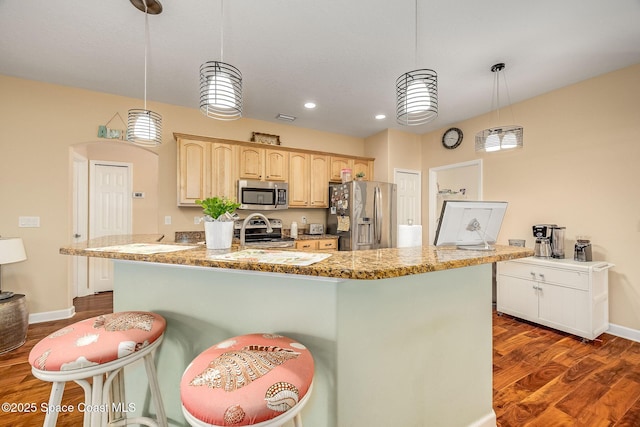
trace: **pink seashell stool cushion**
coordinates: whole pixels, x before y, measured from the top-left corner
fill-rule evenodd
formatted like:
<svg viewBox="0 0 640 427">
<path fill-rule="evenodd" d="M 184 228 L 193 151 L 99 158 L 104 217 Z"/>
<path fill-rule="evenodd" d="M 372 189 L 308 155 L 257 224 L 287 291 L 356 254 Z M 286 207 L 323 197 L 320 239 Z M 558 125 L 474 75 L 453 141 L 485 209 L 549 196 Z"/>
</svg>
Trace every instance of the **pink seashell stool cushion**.
<svg viewBox="0 0 640 427">
<path fill-rule="evenodd" d="M 221 426 L 243 426 L 256 424 L 276 418 L 296 405 L 307 394 L 313 381 L 314 365 L 312 355 L 305 346 L 289 338 L 278 335 L 266 334 L 250 334 L 232 338 L 211 347 L 197 356 L 184 372 L 180 386 L 181 399 L 184 410 L 197 419 L 209 424 Z"/>
<path fill-rule="evenodd" d="M 69 371 L 107 363 L 129 355 L 142 348 L 154 342 L 164 333 L 166 326 L 166 320 L 158 314 L 147 312 L 128 311 L 98 316 L 80 321 L 59 330 L 42 339 L 39 343 L 34 346 L 29 355 L 29 363 L 37 369 L 44 371 Z"/>
</svg>

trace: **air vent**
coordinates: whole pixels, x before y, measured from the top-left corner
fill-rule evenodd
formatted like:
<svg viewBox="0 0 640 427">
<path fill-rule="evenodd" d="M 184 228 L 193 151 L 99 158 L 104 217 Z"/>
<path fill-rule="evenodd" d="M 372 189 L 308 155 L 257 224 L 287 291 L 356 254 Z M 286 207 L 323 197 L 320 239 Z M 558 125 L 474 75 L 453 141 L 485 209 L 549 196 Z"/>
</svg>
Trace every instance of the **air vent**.
<svg viewBox="0 0 640 427">
<path fill-rule="evenodd" d="M 288 115 L 283 114 L 279 114 L 275 117 L 278 119 L 284 121 L 292 122 L 297 119 L 296 118 L 296 117 Z"/>
</svg>

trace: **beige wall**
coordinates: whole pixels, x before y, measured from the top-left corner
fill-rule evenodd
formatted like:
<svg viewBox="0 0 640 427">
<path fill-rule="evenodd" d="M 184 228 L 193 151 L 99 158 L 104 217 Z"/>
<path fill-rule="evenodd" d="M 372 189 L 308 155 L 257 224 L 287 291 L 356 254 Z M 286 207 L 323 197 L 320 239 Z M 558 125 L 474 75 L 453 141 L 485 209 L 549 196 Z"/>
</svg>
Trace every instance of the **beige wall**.
<svg viewBox="0 0 640 427">
<path fill-rule="evenodd" d="M 456 151 L 442 148 L 440 141 L 444 129 L 423 135 L 423 173 L 428 173 L 428 168 L 483 158 L 484 200 L 509 200 L 509 207 L 498 242 L 506 243 L 509 238 L 526 238 L 528 248 L 533 246 L 531 226 L 538 223 L 554 223 L 566 227 L 567 254 L 571 257 L 577 235 L 590 235 L 594 246 L 594 259 L 609 261 L 617 266 L 610 271 L 610 322 L 640 331 L 640 264 L 637 259 L 640 245 L 640 194 L 637 187 L 640 181 L 640 64 L 548 93 L 513 106 L 515 121 L 524 127 L 524 149 L 482 154 L 474 152 L 474 135 L 482 129 L 499 124 L 491 120 L 496 115 L 486 115 L 455 124 L 465 135 L 462 145 Z M 423 224 L 428 220 L 428 209 L 424 209 Z M 426 206 L 428 199 L 423 197 Z"/>
<path fill-rule="evenodd" d="M 140 108 L 142 101 L 134 99 L 8 77 L 0 75 L 0 127 L 2 134 L 0 145 L 0 235 L 23 237 L 28 258 L 25 262 L 7 265 L 2 268 L 3 288 L 26 294 L 30 314 L 69 309 L 72 304 L 68 278 L 69 257 L 58 254 L 60 247 L 69 243 L 71 234 L 70 201 L 71 170 L 70 165 L 70 147 L 85 143 L 109 141 L 97 138 L 98 126 L 105 124 L 118 112 L 125 120 L 128 108 Z M 246 119 L 230 122 L 215 121 L 202 115 L 197 108 L 188 108 L 149 102 L 149 108 L 163 115 L 163 146 L 153 150 L 158 154 L 158 209 L 150 223 L 157 223 L 157 231 L 171 238 L 175 231 L 201 229 L 193 224 L 193 217 L 201 213 L 198 208 L 177 208 L 176 184 L 176 148 L 172 132 L 177 132 L 248 141 L 252 131 L 281 135 L 282 145 L 353 155 L 364 155 L 364 139 L 293 127 L 289 125 Z M 39 216 L 42 222 L 40 228 L 18 228 L 18 216 Z M 298 210 L 287 214 L 299 221 L 302 214 L 307 212 L 310 220 L 324 219 L 324 213 L 310 210 Z M 172 216 L 172 225 L 164 225 L 164 216 Z M 88 147 L 78 149 L 88 156 Z M 197 92 L 197 81 L 192 89 Z"/>
<path fill-rule="evenodd" d="M 516 121 L 525 128 L 525 147 L 521 150 L 477 155 L 473 147 L 475 133 L 494 124 L 489 114 L 456 124 L 466 134 L 462 145 L 457 150 L 446 150 L 439 143 L 444 129 L 418 137 L 401 131 L 390 130 L 362 139 L 248 119 L 231 122 L 220 122 L 203 117 L 197 109 L 150 103 L 148 107 L 163 115 L 163 145 L 157 149 L 159 181 L 157 223 L 159 232 L 171 237 L 176 230 L 199 230 L 192 218 L 200 213 L 198 208 L 178 208 L 176 204 L 176 150 L 172 132 L 178 132 L 248 141 L 252 131 L 280 135 L 284 145 L 346 154 L 376 157 L 374 180 L 393 181 L 393 168 L 423 169 L 423 224 L 428 224 L 428 168 L 483 158 L 484 162 L 484 199 L 508 200 L 510 204 L 500 240 L 503 244 L 509 238 L 526 238 L 528 247 L 533 245 L 530 229 L 531 224 L 553 222 L 567 227 L 567 245 L 570 253 L 577 234 L 589 234 L 594 244 L 594 258 L 617 264 L 610 274 L 610 307 L 612 323 L 640 330 L 640 268 L 635 258 L 640 246 L 640 200 L 636 186 L 640 179 L 640 106 L 640 64 L 531 99 L 513 106 Z M 4 132 L 0 147 L 0 235 L 24 238 L 29 260 L 2 268 L 4 288 L 27 294 L 30 312 L 35 313 L 66 309 L 72 304 L 67 281 L 67 257 L 58 254 L 59 247 L 70 241 L 69 147 L 81 143 L 101 141 L 96 137 L 98 125 L 105 124 L 117 111 L 125 118 L 128 108 L 140 108 L 139 100 L 0 76 L 0 128 Z M 313 222 L 323 222 L 325 212 L 299 209 L 281 214 L 286 224 L 305 215 Z M 41 216 L 41 228 L 17 228 L 20 215 Z M 172 217 L 173 225 L 163 225 L 167 215 Z"/>
</svg>

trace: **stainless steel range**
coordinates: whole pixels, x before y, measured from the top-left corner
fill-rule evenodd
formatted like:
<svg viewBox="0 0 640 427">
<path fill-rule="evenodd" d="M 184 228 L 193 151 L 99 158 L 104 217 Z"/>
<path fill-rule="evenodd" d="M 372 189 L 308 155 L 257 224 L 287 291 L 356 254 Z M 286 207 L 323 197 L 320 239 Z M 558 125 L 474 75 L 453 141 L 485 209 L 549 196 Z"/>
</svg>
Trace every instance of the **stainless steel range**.
<svg viewBox="0 0 640 427">
<path fill-rule="evenodd" d="M 247 246 L 266 247 L 293 247 L 295 243 L 294 239 L 289 237 L 283 237 L 282 230 L 282 220 L 269 218 L 269 223 L 273 231 L 270 233 L 267 232 L 267 225 L 263 219 L 257 217 L 249 220 L 245 228 L 245 242 Z M 234 237 L 239 238 L 244 219 L 234 221 Z"/>
</svg>

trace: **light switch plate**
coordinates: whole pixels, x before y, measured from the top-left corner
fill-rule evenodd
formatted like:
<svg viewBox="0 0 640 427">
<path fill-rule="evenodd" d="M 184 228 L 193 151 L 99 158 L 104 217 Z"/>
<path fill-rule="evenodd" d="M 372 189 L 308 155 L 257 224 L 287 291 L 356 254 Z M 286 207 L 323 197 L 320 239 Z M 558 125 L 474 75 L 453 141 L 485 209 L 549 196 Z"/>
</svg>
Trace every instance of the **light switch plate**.
<svg viewBox="0 0 640 427">
<path fill-rule="evenodd" d="M 36 228 L 40 227 L 40 217 L 38 216 L 20 216 L 19 218 L 19 222 L 18 226 L 22 228 Z"/>
</svg>

